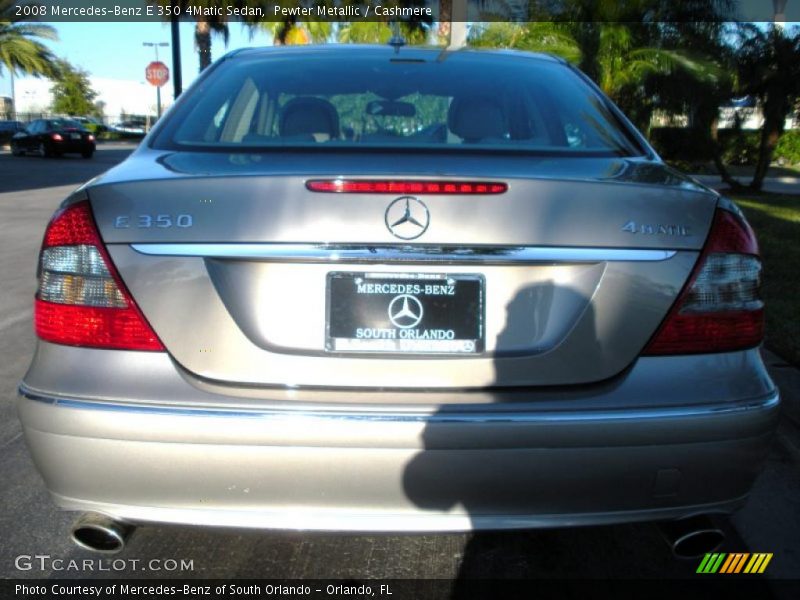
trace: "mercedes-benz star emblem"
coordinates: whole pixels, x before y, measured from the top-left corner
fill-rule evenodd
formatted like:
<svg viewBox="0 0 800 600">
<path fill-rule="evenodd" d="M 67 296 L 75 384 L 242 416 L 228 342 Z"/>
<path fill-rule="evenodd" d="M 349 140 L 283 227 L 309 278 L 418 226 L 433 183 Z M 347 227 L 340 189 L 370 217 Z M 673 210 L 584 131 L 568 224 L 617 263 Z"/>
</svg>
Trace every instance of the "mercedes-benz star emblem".
<svg viewBox="0 0 800 600">
<path fill-rule="evenodd" d="M 424 313 L 422 304 L 415 296 L 407 294 L 402 294 L 395 297 L 390 303 L 388 309 L 389 320 L 397 327 L 403 329 L 411 328 L 417 326 L 422 319 Z"/>
<path fill-rule="evenodd" d="M 409 196 L 405 196 L 396 199 L 387 207 L 385 215 L 385 223 L 390 232 L 396 237 L 405 240 L 415 239 L 422 235 L 427 229 L 430 221 L 429 212 L 425 204 L 416 198 Z"/>
</svg>

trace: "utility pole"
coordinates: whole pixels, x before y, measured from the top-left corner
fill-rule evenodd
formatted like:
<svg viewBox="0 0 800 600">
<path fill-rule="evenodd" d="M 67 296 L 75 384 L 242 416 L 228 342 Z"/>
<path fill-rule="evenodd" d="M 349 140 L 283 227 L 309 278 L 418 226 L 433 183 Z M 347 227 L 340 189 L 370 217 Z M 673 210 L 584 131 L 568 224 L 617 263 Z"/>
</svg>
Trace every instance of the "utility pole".
<svg viewBox="0 0 800 600">
<path fill-rule="evenodd" d="M 171 17 L 172 60 L 173 98 L 175 101 L 182 92 L 182 72 L 180 46 L 180 41 L 179 20 L 175 10 L 176 2 L 173 0 L 172 4 L 173 10 Z"/>
<path fill-rule="evenodd" d="M 155 58 L 157 63 L 159 60 L 158 47 L 168 47 L 170 43 L 164 42 L 143 42 L 143 46 L 148 47 L 153 47 L 155 51 Z M 160 119 L 162 112 L 161 103 L 161 99 L 160 86 L 156 86 L 157 98 L 157 115 Z"/>
<path fill-rule="evenodd" d="M 773 20 L 775 26 L 783 30 L 785 26 L 785 8 L 788 0 L 773 0 L 774 13 Z"/>
<path fill-rule="evenodd" d="M 17 120 L 17 110 L 15 90 L 15 76 L 13 67 L 8 69 L 9 72 L 11 91 L 11 112 L 12 114 L 8 116 L 12 120 Z"/>
<path fill-rule="evenodd" d="M 466 47 L 467 42 L 467 0 L 452 0 L 451 11 L 450 38 L 447 50 L 455 50 Z"/>
</svg>

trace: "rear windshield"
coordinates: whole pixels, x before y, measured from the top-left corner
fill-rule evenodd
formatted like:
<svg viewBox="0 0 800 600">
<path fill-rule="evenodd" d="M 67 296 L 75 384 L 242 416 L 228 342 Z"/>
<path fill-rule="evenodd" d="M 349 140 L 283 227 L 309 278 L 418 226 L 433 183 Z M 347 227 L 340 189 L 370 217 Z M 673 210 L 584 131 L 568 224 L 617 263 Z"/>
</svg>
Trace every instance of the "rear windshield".
<svg viewBox="0 0 800 600">
<path fill-rule="evenodd" d="M 81 123 L 75 120 L 69 119 L 56 119 L 48 121 L 48 126 L 52 129 L 82 129 L 83 127 Z"/>
<path fill-rule="evenodd" d="M 621 125 L 597 93 L 568 68 L 553 61 L 512 56 L 471 54 L 425 59 L 380 53 L 343 56 L 325 52 L 308 55 L 260 55 L 228 59 L 190 91 L 191 96 L 172 112 L 153 143 L 156 148 L 233 151 L 278 148 L 311 147 L 319 149 L 386 147 L 391 148 L 515 150 L 565 154 L 630 156 L 643 153 L 627 130 Z"/>
</svg>

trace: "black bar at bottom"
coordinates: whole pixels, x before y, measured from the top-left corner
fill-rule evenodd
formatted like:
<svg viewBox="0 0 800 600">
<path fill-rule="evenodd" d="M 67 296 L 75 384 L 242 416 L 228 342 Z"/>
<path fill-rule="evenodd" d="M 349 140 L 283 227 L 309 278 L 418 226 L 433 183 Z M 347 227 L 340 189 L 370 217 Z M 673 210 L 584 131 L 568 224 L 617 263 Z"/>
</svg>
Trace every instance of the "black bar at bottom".
<svg viewBox="0 0 800 600">
<path fill-rule="evenodd" d="M 557 598 L 561 600 L 607 598 L 615 600 L 632 599 L 653 599 L 706 600 L 713 598 L 759 600 L 767 598 L 800 598 L 800 580 L 767 580 L 761 576 L 735 575 L 704 575 L 678 580 L 639 579 L 601 580 L 580 579 L 572 580 L 544 579 L 540 580 L 488 579 L 430 579 L 424 580 L 402 579 L 338 579 L 318 580 L 242 579 L 238 580 L 184 579 L 10 579 L 0 580 L 0 599 L 19 598 L 57 600 L 97 598 L 103 599 L 156 598 L 184 599 L 207 598 L 253 599 L 257 598 L 349 600 L 354 599 L 423 600 L 488 598 L 501 600 Z"/>
</svg>

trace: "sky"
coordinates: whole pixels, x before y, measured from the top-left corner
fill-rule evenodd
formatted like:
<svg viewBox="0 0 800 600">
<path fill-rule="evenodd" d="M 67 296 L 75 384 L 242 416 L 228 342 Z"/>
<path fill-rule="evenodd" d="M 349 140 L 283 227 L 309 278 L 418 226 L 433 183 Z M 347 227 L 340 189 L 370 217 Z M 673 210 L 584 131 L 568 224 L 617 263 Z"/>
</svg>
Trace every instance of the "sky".
<svg viewBox="0 0 800 600">
<path fill-rule="evenodd" d="M 60 39 L 56 42 L 45 42 L 56 55 L 85 70 L 95 77 L 141 82 L 145 80 L 145 67 L 156 58 L 153 48 L 143 46 L 141 42 L 171 42 L 169 23 L 151 22 L 118 22 L 96 23 L 60 22 L 51 24 L 57 31 Z M 229 43 L 227 49 L 221 36 L 214 36 L 212 43 L 212 57 L 215 61 L 227 51 L 242 47 L 271 45 L 272 36 L 265 32 L 258 32 L 251 40 L 249 32 L 243 29 L 240 23 L 231 23 Z M 194 48 L 194 22 L 188 22 L 180 24 L 183 86 L 187 87 L 197 75 L 199 67 L 197 53 Z M 0 81 L 0 95 L 10 96 L 10 81 L 5 68 Z M 159 58 L 171 68 L 171 47 L 159 48 Z"/>
</svg>

